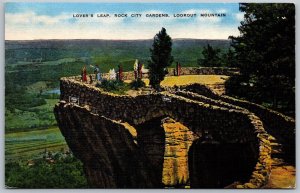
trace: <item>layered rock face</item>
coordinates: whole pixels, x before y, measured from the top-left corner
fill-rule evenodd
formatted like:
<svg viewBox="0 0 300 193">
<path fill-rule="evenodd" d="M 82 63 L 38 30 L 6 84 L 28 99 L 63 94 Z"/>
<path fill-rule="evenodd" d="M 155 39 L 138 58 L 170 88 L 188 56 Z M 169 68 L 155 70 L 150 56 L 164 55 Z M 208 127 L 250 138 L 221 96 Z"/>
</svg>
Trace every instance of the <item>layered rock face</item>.
<svg viewBox="0 0 300 193">
<path fill-rule="evenodd" d="M 203 90 L 207 93 L 202 95 L 194 92 L 179 91 L 171 93 L 165 92 L 142 95 L 134 97 L 116 95 L 104 92 L 92 86 L 71 79 L 63 78 L 61 82 L 61 100 L 54 110 L 59 127 L 74 155 L 83 162 L 87 178 L 91 187 L 106 188 L 152 188 L 175 187 L 208 188 L 220 188 L 224 187 L 239 188 L 255 188 L 263 186 L 268 180 L 271 169 L 271 159 L 272 145 L 270 141 L 271 137 L 264 129 L 263 124 L 257 116 L 245 108 L 225 102 L 209 95 L 209 90 Z"/>
<path fill-rule="evenodd" d="M 165 144 L 164 159 L 162 177 L 162 181 L 165 187 L 175 187 L 186 188 L 190 186 L 190 180 L 188 160 L 188 153 L 190 148 L 193 143 L 198 137 L 196 134 L 180 123 L 170 118 L 165 118 L 167 119 L 162 120 L 162 126 L 165 132 Z"/>
<path fill-rule="evenodd" d="M 83 162 L 86 175 L 87 175 L 89 183 L 91 187 L 104 188 L 146 188 L 161 187 L 161 181 L 157 178 L 155 173 L 147 162 L 145 156 L 141 153 L 136 143 L 136 133 L 132 132 L 129 128 L 119 123 L 91 113 L 85 108 L 62 102 L 55 107 L 55 114 L 62 133 L 65 137 L 68 144 L 75 156 L 79 158 Z"/>
</svg>

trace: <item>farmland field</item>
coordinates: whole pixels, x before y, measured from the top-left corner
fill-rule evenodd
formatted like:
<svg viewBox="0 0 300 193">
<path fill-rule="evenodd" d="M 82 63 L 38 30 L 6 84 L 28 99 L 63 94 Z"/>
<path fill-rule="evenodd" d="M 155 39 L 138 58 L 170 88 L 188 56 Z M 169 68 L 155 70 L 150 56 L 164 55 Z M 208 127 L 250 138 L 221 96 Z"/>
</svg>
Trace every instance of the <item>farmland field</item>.
<svg viewBox="0 0 300 193">
<path fill-rule="evenodd" d="M 46 151 L 59 151 L 62 149 L 66 149 L 68 148 L 64 138 L 57 127 L 52 127 L 47 129 L 41 130 L 37 130 L 22 132 L 9 133 L 5 135 L 5 158 L 6 162 L 9 162 L 19 160 L 25 160 L 34 158 L 34 156 L 39 156 Z"/>
</svg>

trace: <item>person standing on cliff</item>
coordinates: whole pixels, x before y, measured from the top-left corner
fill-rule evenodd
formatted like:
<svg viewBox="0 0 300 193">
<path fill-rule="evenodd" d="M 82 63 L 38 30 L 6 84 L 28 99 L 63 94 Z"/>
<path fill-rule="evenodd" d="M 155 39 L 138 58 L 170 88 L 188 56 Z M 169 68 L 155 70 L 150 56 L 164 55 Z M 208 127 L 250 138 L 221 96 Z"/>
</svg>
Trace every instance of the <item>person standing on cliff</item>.
<svg viewBox="0 0 300 193">
<path fill-rule="evenodd" d="M 96 66 L 90 65 L 90 68 L 91 66 L 94 70 L 95 78 L 96 81 L 101 81 L 101 76 L 100 69 L 98 64 L 94 65 Z"/>
<path fill-rule="evenodd" d="M 136 58 L 134 65 L 133 69 L 134 67 L 134 71 L 135 81 L 138 77 L 137 71 L 138 69 L 138 60 Z"/>
<path fill-rule="evenodd" d="M 91 73 L 89 76 L 90 81 L 89 79 L 89 83 L 91 84 L 93 83 L 93 78 Z"/>
<path fill-rule="evenodd" d="M 141 79 L 142 79 L 142 65 L 139 61 L 138 66 L 138 72 L 137 75 L 138 73 L 138 78 Z"/>
<path fill-rule="evenodd" d="M 181 72 L 181 66 L 179 62 L 177 62 L 176 65 L 177 76 L 180 76 Z"/>
<path fill-rule="evenodd" d="M 97 81 L 101 81 L 101 76 L 100 69 L 98 65 L 96 65 L 94 71 L 96 75 L 96 79 Z"/>
<path fill-rule="evenodd" d="M 86 66 L 85 64 L 81 71 L 82 81 L 83 82 L 87 82 L 87 73 Z"/>
<path fill-rule="evenodd" d="M 118 80 L 121 81 L 122 81 L 123 77 L 123 73 L 122 75 L 123 71 L 122 67 L 119 63 L 118 68 Z"/>
</svg>

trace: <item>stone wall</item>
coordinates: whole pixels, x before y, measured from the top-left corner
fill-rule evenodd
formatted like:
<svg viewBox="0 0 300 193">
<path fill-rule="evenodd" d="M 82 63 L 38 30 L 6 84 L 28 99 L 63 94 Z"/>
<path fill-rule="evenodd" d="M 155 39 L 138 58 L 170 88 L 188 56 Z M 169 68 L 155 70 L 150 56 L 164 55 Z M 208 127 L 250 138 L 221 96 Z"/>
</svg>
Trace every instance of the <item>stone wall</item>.
<svg viewBox="0 0 300 193">
<path fill-rule="evenodd" d="M 97 115 L 106 117 L 112 120 L 127 122 L 134 127 L 156 118 L 163 117 L 170 117 L 182 123 L 201 138 L 208 137 L 219 143 L 233 144 L 244 143 L 250 144 L 252 151 L 251 157 L 257 158 L 257 162 L 249 182 L 243 185 L 239 184 L 233 187 L 245 187 L 247 188 L 260 187 L 267 181 L 270 170 L 270 164 L 271 148 L 268 134 L 264 130 L 263 125 L 259 118 L 254 114 L 242 108 L 220 101 L 189 93 L 181 93 L 181 96 L 166 92 L 157 93 L 145 95 L 139 95 L 135 97 L 114 94 L 105 92 L 93 86 L 79 82 L 76 78 L 61 78 L 61 100 L 63 104 L 69 103 L 70 96 L 79 98 L 79 105 L 83 107 L 87 110 L 85 117 Z M 67 115 L 63 113 L 62 105 L 60 105 L 61 108 L 56 107 L 55 113 L 60 127 L 69 144 L 75 143 L 72 138 L 78 136 L 78 129 L 85 130 L 90 130 L 86 127 L 93 127 L 93 121 L 88 121 L 90 118 L 79 119 L 77 114 L 78 108 Z M 134 140 L 131 138 L 116 139 L 110 136 L 110 131 L 104 131 L 108 134 L 102 139 L 97 137 L 103 132 L 98 132 L 90 131 L 81 136 L 85 140 L 96 140 L 105 141 L 109 140 L 112 145 L 114 140 L 120 140 L 125 144 L 133 144 Z M 95 182 L 94 175 L 87 172 L 91 183 L 98 187 L 122 187 L 114 183 L 99 183 Z M 70 145 L 72 151 L 78 152 L 82 152 L 84 146 L 78 145 Z M 98 159 L 104 159 L 100 149 L 92 153 Z M 76 130 L 74 122 L 88 122 Z M 152 182 L 149 186 L 144 184 L 140 186 L 147 187 L 159 187 L 158 182 Z M 92 167 L 86 159 L 79 156 L 87 167 Z M 110 122 L 113 129 L 116 122 Z M 127 158 L 121 156 L 117 159 L 122 160 Z M 137 187 L 137 184 L 131 184 L 131 187 Z M 147 177 L 152 176 L 149 174 L 145 174 Z M 77 121 L 72 117 L 77 117 Z M 127 173 L 125 176 L 132 175 Z M 90 168 L 86 171 L 92 171 Z M 106 128 L 106 125 L 101 126 Z"/>
<path fill-rule="evenodd" d="M 239 74 L 239 69 L 235 68 L 215 67 L 182 67 L 181 70 L 181 75 L 225 75 L 230 76 L 234 75 Z M 133 71 L 129 71 L 127 72 L 123 72 L 123 80 L 134 80 L 135 78 L 134 72 Z M 174 71 L 176 69 L 172 68 L 168 68 L 168 74 L 165 76 L 175 76 Z M 109 79 L 109 74 L 107 73 L 102 73 L 102 77 L 106 79 Z M 143 73 L 143 78 L 148 78 L 148 74 L 146 72 L 144 75 Z M 95 80 L 95 75 L 92 75 L 93 81 Z M 80 76 L 77 76 L 77 80 L 79 78 L 80 81 Z M 74 78 L 76 77 L 71 77 Z"/>
<path fill-rule="evenodd" d="M 183 86 L 179 89 L 185 90 L 203 95 L 209 98 L 225 102 L 246 109 L 255 114 L 263 121 L 264 127 L 268 133 L 275 137 L 278 142 L 283 145 L 284 151 L 286 157 L 290 162 L 295 163 L 295 139 L 296 141 L 295 134 L 295 120 L 292 118 L 284 115 L 280 113 L 262 106 L 245 100 L 241 100 L 231 97 L 224 95 L 219 95 L 215 93 L 204 85 L 194 84 L 190 84 L 192 85 Z"/>
<path fill-rule="evenodd" d="M 251 131 L 244 130 L 243 128 L 248 127 L 247 122 L 242 114 L 238 111 L 234 109 L 230 109 L 192 100 L 176 95 L 168 93 L 159 93 L 143 95 L 139 95 L 135 97 L 124 95 L 117 95 L 104 92 L 99 89 L 92 86 L 75 81 L 69 80 L 61 80 L 61 100 L 68 101 L 70 96 L 75 97 L 79 97 L 79 102 L 81 106 L 86 106 L 99 114 L 112 119 L 125 121 L 133 125 L 137 125 L 156 117 L 169 116 L 184 124 L 192 130 L 198 131 L 200 135 L 205 131 L 215 132 L 214 136 L 220 138 L 220 140 L 235 141 L 249 140 L 249 136 L 253 135 Z M 234 132 L 230 132 L 232 128 L 240 128 L 240 133 L 235 129 Z"/>
<path fill-rule="evenodd" d="M 296 145 L 295 128 L 296 130 L 295 124 L 295 120 L 292 118 L 270 109 L 264 107 L 260 105 L 243 100 L 236 99 L 228 96 L 221 96 L 221 100 L 228 103 L 234 104 L 249 110 L 259 116 L 262 121 L 267 132 L 276 138 L 276 139 L 283 147 L 283 151 L 285 155 L 286 160 L 294 164 L 295 162 L 295 149 Z"/>
<path fill-rule="evenodd" d="M 214 99 L 207 97 L 206 96 L 191 92 L 187 91 L 175 91 L 174 94 L 177 95 L 194 100 L 205 103 L 218 106 L 221 107 L 223 107 L 231 109 L 241 110 L 245 110 L 245 109 L 238 106 L 227 103 L 223 101 Z"/>
<path fill-rule="evenodd" d="M 223 75 L 230 76 L 234 75 L 239 74 L 239 69 L 237 68 L 218 67 L 183 67 L 182 66 L 180 75 Z M 174 76 L 174 68 L 168 68 L 168 72 L 167 76 Z"/>
</svg>

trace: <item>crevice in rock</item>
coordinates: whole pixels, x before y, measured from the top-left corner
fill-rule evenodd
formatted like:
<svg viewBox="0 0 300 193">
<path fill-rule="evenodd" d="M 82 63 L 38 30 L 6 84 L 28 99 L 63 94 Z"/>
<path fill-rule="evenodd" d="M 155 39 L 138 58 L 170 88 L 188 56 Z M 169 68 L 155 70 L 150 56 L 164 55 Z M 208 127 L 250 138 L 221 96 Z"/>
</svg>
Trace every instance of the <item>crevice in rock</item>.
<svg viewBox="0 0 300 193">
<path fill-rule="evenodd" d="M 165 142 L 165 132 L 161 124 L 161 120 L 165 117 L 161 117 L 159 118 L 155 118 L 149 121 L 147 121 L 139 125 L 135 126 L 137 133 L 137 143 L 138 143 L 141 154 L 144 154 L 150 168 L 154 171 L 155 177 L 158 181 L 162 182 L 162 175 L 164 158 Z M 163 184 L 161 184 L 161 187 L 163 187 Z"/>
<path fill-rule="evenodd" d="M 189 151 L 189 161 L 190 183 L 191 188 L 223 188 L 237 182 L 242 183 L 249 181 L 254 167 L 256 163 L 256 159 L 253 155 L 252 149 L 250 143 L 221 143 L 212 140 L 208 140 L 198 139 L 192 145 Z"/>
</svg>

